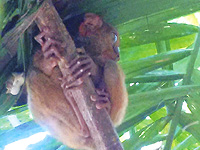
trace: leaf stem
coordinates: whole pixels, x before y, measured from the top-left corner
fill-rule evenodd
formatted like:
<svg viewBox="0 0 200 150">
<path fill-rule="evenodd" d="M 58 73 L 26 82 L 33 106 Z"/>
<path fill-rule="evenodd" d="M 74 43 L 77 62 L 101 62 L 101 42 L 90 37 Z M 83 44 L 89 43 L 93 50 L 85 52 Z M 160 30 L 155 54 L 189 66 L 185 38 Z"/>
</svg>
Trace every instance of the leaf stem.
<svg viewBox="0 0 200 150">
<path fill-rule="evenodd" d="M 169 131 L 169 133 L 167 137 L 166 142 L 164 149 L 165 150 L 170 150 L 172 145 L 173 140 L 176 129 L 179 122 L 179 120 L 181 113 L 183 101 L 183 99 L 179 99 L 176 104 L 174 113 L 174 117 L 173 117 Z M 183 81 L 183 85 L 187 85 L 190 84 L 191 78 L 193 72 L 194 66 L 198 53 L 200 46 L 200 29 L 196 38 L 195 45 L 191 55 L 190 60 L 189 59 L 188 65 L 186 69 L 186 75 L 184 77 Z"/>
</svg>

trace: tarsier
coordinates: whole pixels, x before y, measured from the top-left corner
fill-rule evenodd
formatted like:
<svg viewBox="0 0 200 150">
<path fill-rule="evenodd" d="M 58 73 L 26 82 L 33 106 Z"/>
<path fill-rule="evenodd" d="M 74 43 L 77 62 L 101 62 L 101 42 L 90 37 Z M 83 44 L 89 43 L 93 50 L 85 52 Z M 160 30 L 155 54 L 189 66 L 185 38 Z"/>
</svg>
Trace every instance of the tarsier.
<svg viewBox="0 0 200 150">
<path fill-rule="evenodd" d="M 40 43 L 42 48 L 36 52 L 33 59 L 33 63 L 30 69 L 27 81 L 28 101 L 29 107 L 36 122 L 50 131 L 51 134 L 59 140 L 70 147 L 77 149 L 93 150 L 96 149 L 86 124 L 75 102 L 71 96 L 67 95 L 67 91 L 71 90 L 75 87 L 83 83 L 85 78 L 90 76 L 96 88 L 96 95 L 91 95 L 91 101 L 96 101 L 96 108 L 99 109 L 106 108 L 115 126 L 116 125 L 120 125 L 125 114 L 125 110 L 128 102 L 127 93 L 124 83 L 124 74 L 116 62 L 119 60 L 119 53 L 118 49 L 119 45 L 119 39 L 117 31 L 113 27 L 106 23 L 98 16 L 91 13 L 87 13 L 79 28 L 79 33 L 81 37 L 87 41 L 83 48 L 77 48 L 78 56 L 71 60 L 65 66 L 73 77 L 74 81 L 69 83 L 64 79 L 62 78 L 62 74 L 58 66 L 59 59 L 62 59 L 62 43 L 52 38 L 48 37 L 49 30 L 48 27 L 43 29 L 43 30 L 35 39 Z"/>
</svg>

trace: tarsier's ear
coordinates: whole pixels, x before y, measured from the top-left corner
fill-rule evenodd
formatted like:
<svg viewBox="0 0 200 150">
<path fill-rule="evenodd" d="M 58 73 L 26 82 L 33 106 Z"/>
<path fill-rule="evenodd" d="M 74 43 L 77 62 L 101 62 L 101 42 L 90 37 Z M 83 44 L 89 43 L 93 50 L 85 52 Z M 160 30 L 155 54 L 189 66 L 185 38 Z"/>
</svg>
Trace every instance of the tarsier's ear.
<svg viewBox="0 0 200 150">
<path fill-rule="evenodd" d="M 97 15 L 92 13 L 86 13 L 84 18 L 84 22 L 82 22 L 79 28 L 79 32 L 81 36 L 89 36 L 95 33 L 96 30 L 100 28 L 103 24 L 103 20 Z"/>
</svg>

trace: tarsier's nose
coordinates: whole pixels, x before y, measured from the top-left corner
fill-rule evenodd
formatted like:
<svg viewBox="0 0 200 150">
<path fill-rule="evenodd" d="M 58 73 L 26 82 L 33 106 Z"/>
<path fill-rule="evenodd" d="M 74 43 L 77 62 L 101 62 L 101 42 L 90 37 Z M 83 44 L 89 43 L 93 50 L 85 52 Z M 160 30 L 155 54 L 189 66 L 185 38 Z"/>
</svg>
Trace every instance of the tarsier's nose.
<svg viewBox="0 0 200 150">
<path fill-rule="evenodd" d="M 115 61 L 119 61 L 120 59 L 119 53 L 118 55 L 117 53 Z"/>
<path fill-rule="evenodd" d="M 116 61 L 119 61 L 120 57 L 119 52 L 120 51 L 119 47 L 115 47 L 114 49 L 116 56 Z"/>
</svg>

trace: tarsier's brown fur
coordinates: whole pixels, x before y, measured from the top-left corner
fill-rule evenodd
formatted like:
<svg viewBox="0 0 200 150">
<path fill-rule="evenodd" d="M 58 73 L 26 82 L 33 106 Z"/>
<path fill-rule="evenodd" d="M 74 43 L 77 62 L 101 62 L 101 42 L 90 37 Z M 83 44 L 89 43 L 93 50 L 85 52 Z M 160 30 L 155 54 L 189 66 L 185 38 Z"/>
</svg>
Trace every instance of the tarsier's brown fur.
<svg viewBox="0 0 200 150">
<path fill-rule="evenodd" d="M 91 137 L 85 137 L 80 134 L 80 125 L 74 112 L 71 106 L 68 101 L 65 97 L 63 93 L 63 89 L 61 87 L 61 82 L 59 79 L 62 75 L 58 67 L 59 66 L 54 66 L 52 70 L 51 74 L 45 74 L 42 68 L 43 66 L 44 59 L 40 51 L 35 54 L 33 61 L 33 64 L 29 72 L 29 75 L 27 80 L 28 94 L 28 101 L 29 107 L 31 111 L 36 122 L 48 130 L 49 130 L 52 135 L 62 142 L 70 147 L 77 149 L 94 150 L 95 148 L 93 141 Z M 91 17 L 98 16 L 93 14 L 86 14 L 84 23 L 80 27 L 80 35 L 89 39 L 89 43 L 85 46 L 86 54 L 88 54 L 99 68 L 103 68 L 97 73 L 101 81 L 95 81 L 95 78 L 93 81 L 98 87 L 98 82 L 104 81 L 107 90 L 110 95 L 111 105 L 110 115 L 114 125 L 119 125 L 122 121 L 125 114 L 125 110 L 128 102 L 127 94 L 124 82 L 124 76 L 123 72 L 120 68 L 116 61 L 119 57 L 117 52 L 112 49 L 119 47 L 119 38 L 114 43 L 113 35 L 117 34 L 116 30 L 111 26 L 103 21 L 99 18 L 101 22 L 93 23 L 99 26 L 92 27 L 90 32 L 86 33 L 87 23 L 88 20 L 92 19 Z"/>
</svg>

